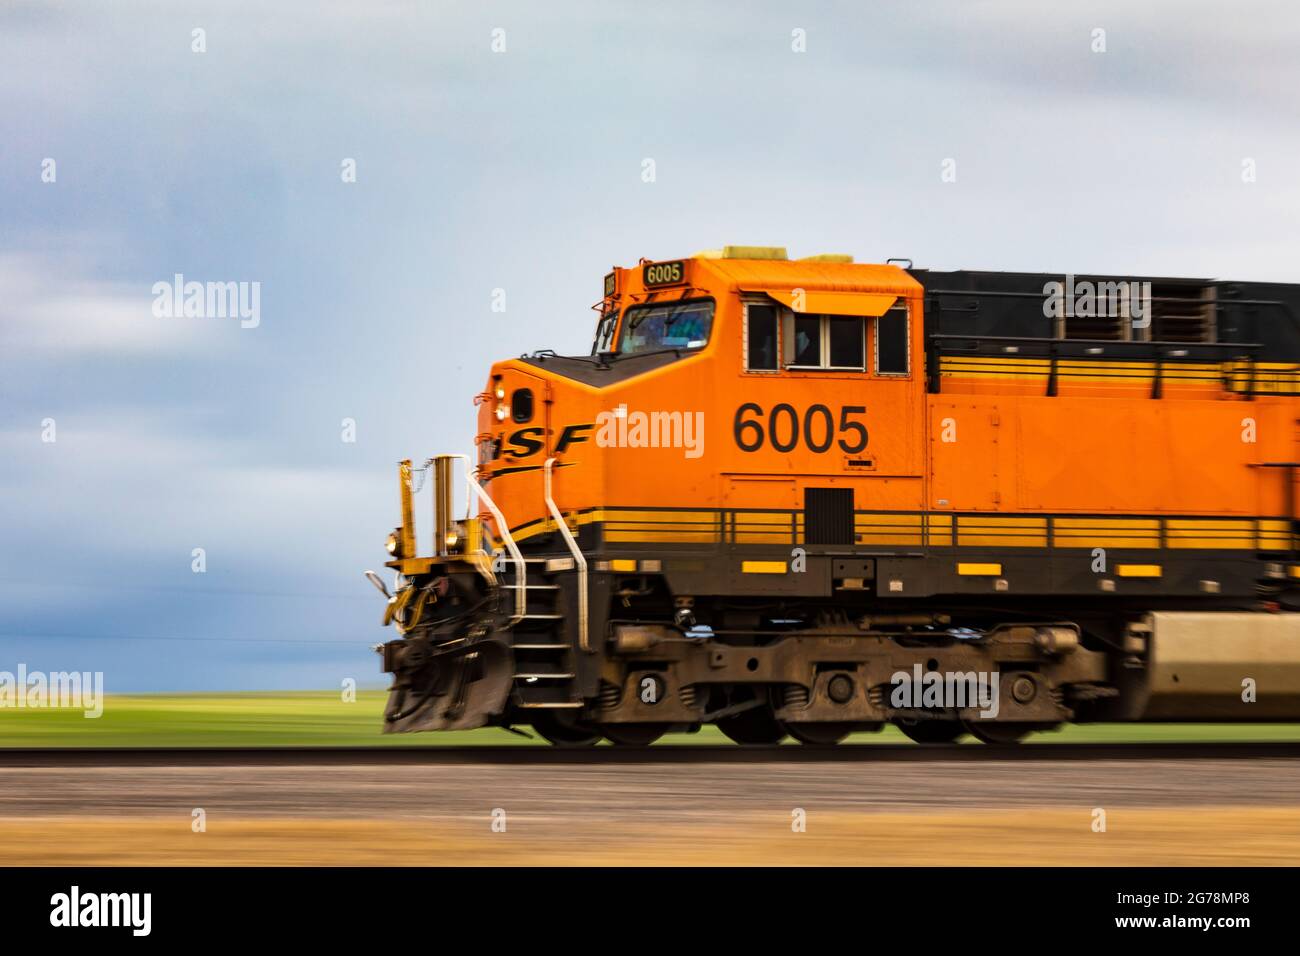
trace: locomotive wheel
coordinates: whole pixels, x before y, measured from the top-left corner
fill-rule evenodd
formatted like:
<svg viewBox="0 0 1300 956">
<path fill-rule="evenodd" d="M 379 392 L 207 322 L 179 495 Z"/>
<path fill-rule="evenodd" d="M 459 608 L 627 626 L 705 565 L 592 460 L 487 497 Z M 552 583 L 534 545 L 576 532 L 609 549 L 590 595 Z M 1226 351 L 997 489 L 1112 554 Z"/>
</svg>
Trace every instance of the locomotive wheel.
<svg viewBox="0 0 1300 956">
<path fill-rule="evenodd" d="M 667 732 L 671 725 L 664 723 L 630 723 L 628 724 L 606 724 L 601 726 L 601 732 L 615 745 L 631 747 L 640 747 L 652 744 Z"/>
<path fill-rule="evenodd" d="M 764 706 L 760 706 L 716 720 L 716 725 L 723 734 L 737 744 L 748 745 L 770 745 L 779 743 L 787 734 L 787 729 L 775 718 L 770 709 Z"/>
<path fill-rule="evenodd" d="M 595 745 L 603 739 L 600 733 L 592 729 L 575 726 L 562 720 L 554 714 L 541 712 L 533 720 L 532 727 L 537 734 L 556 747 L 565 748 L 581 748 Z"/>
<path fill-rule="evenodd" d="M 836 722 L 786 722 L 785 729 L 800 743 L 812 746 L 833 746 L 841 742 L 853 729 L 853 724 Z"/>
<path fill-rule="evenodd" d="M 960 721 L 935 720 L 905 721 L 900 720 L 895 724 L 903 734 L 918 744 L 945 744 L 955 742 L 966 730 Z"/>
<path fill-rule="evenodd" d="M 1029 722 L 997 722 L 975 719 L 963 721 L 964 729 L 984 744 L 1008 746 L 1020 743 L 1025 736 L 1032 732 L 1048 729 L 1054 725 Z"/>
</svg>

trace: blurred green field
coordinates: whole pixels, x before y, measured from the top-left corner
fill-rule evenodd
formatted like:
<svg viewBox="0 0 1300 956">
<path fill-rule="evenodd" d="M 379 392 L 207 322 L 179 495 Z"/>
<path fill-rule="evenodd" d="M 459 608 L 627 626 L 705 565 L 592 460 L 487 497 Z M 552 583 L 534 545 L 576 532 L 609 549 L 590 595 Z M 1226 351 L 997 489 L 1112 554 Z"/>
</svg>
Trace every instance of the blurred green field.
<svg viewBox="0 0 1300 956">
<path fill-rule="evenodd" d="M 0 748 L 105 747 L 271 747 L 356 746 L 546 745 L 496 728 L 440 734 L 381 735 L 384 691 L 358 691 L 356 702 L 344 702 L 337 691 L 108 696 L 102 717 L 88 720 L 77 710 L 0 708 Z M 1101 724 L 1067 727 L 1059 731 L 1034 735 L 1028 742 L 1081 743 L 1155 742 L 1300 742 L 1300 724 Z M 711 726 L 697 733 L 666 735 L 661 744 L 716 744 L 728 742 Z M 879 733 L 854 735 L 849 743 L 906 743 L 906 739 L 891 727 Z"/>
</svg>

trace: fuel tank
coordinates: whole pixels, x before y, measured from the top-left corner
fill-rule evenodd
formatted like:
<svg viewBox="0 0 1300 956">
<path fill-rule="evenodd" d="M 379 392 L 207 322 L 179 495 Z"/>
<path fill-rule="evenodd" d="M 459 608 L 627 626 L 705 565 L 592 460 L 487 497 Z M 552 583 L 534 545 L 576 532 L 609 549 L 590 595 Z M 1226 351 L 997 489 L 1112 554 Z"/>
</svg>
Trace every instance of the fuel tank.
<svg viewBox="0 0 1300 956">
<path fill-rule="evenodd" d="M 1147 721 L 1280 721 L 1300 719 L 1300 613 L 1218 612 L 1153 612 L 1130 631 L 1129 644 L 1147 642 L 1147 674 L 1144 691 L 1135 701 L 1136 719 Z"/>
</svg>

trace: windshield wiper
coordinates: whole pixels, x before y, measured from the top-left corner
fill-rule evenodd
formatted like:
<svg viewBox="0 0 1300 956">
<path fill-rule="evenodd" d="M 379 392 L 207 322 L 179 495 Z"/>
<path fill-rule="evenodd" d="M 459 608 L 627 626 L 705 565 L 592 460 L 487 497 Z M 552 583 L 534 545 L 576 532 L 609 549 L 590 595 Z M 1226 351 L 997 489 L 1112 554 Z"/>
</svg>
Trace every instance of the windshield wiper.
<svg viewBox="0 0 1300 956">
<path fill-rule="evenodd" d="M 664 354 L 665 353 L 676 353 L 680 356 L 683 352 L 690 352 L 699 350 L 683 346 L 666 346 L 660 348 L 628 353 L 623 352 L 605 353 L 606 357 L 612 360 L 620 361 Z"/>
</svg>

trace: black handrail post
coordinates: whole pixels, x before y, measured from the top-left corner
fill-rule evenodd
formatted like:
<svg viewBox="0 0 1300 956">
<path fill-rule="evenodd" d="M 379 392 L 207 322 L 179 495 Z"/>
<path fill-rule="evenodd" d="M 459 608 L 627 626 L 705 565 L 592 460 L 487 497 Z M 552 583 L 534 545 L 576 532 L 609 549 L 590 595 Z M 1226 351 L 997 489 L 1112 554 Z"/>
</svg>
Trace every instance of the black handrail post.
<svg viewBox="0 0 1300 956">
<path fill-rule="evenodd" d="M 1284 497 L 1288 520 L 1290 552 L 1291 561 L 1295 561 L 1297 557 L 1297 547 L 1296 536 L 1297 522 L 1295 512 L 1295 463 L 1288 463 L 1285 472 L 1286 487 Z"/>
<path fill-rule="evenodd" d="M 1057 344 L 1056 340 L 1049 340 L 1049 374 L 1047 386 L 1047 396 L 1054 397 L 1057 395 L 1057 377 L 1058 373 L 1057 362 Z"/>
<path fill-rule="evenodd" d="M 929 348 L 927 354 L 927 388 L 929 392 L 936 394 L 940 392 L 940 370 L 939 343 L 936 336 L 932 335 L 929 339 Z"/>
</svg>

